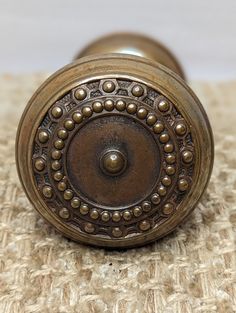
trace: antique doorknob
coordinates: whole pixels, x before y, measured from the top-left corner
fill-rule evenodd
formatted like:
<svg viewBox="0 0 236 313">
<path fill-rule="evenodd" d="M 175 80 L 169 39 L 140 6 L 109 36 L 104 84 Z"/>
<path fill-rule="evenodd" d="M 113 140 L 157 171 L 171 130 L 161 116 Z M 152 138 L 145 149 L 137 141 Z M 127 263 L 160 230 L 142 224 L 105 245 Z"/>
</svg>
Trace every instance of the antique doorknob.
<svg viewBox="0 0 236 313">
<path fill-rule="evenodd" d="M 213 142 L 211 128 L 206 114 L 199 100 L 184 80 L 183 71 L 173 55 L 164 47 L 157 42 L 143 36 L 131 34 L 115 34 L 99 40 L 89 46 L 77 56 L 77 60 L 58 71 L 46 80 L 31 98 L 24 112 L 19 125 L 16 143 L 16 157 L 19 176 L 27 196 L 39 213 L 50 223 L 66 236 L 82 243 L 106 247 L 136 247 L 155 240 L 169 233 L 186 218 L 197 204 L 209 181 L 213 163 Z"/>
</svg>

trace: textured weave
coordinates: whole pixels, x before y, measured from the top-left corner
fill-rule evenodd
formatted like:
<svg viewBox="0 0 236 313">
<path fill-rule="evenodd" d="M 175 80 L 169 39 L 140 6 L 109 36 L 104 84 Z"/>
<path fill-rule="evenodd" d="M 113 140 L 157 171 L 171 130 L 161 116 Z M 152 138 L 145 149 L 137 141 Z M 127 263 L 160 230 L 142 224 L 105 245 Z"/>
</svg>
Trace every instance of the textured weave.
<svg viewBox="0 0 236 313">
<path fill-rule="evenodd" d="M 209 186 L 200 203 L 188 220 L 169 236 L 155 243 L 142 248 L 119 252 L 87 247 L 77 244 L 62 237 L 51 226 L 47 225 L 29 203 L 22 189 L 17 176 L 14 157 L 14 143 L 17 124 L 24 107 L 31 94 L 47 75 L 16 76 L 0 76 L 0 286 L 0 313 L 9 313 L 39 312 L 48 313 L 101 313 L 206 313 L 210 312 L 225 313 L 236 312 L 236 247 L 235 243 L 236 217 L 236 82 L 226 83 L 193 83 L 192 86 L 204 104 L 211 120 L 214 132 L 216 156 L 213 173 Z"/>
</svg>

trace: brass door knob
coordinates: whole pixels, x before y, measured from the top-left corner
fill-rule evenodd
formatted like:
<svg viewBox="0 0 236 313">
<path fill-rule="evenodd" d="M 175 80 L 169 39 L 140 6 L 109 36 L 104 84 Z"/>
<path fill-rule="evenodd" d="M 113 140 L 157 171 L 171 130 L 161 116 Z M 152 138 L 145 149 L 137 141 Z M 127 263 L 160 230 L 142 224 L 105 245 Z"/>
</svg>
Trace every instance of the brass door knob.
<svg viewBox="0 0 236 313">
<path fill-rule="evenodd" d="M 171 232 L 181 221 L 185 219 L 197 204 L 208 183 L 213 163 L 213 142 L 211 128 L 206 114 L 199 100 L 185 82 L 183 71 L 173 55 L 162 45 L 146 37 L 132 34 L 115 34 L 99 40 L 89 46 L 78 56 L 76 61 L 63 68 L 47 79 L 31 98 L 24 112 L 19 125 L 16 146 L 16 154 L 19 176 L 27 196 L 39 213 L 50 223 L 66 236 L 82 243 L 106 247 L 132 247 L 139 246 L 157 239 Z"/>
</svg>

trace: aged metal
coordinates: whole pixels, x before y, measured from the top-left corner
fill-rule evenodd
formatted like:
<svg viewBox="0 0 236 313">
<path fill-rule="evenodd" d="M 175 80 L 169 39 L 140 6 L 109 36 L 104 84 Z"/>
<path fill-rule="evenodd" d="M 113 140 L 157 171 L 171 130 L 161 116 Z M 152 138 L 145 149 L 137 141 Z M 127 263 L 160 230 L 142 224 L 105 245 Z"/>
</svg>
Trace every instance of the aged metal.
<svg viewBox="0 0 236 313">
<path fill-rule="evenodd" d="M 203 107 L 193 92 L 183 80 L 184 74 L 179 64 L 166 48 L 152 40 L 142 36 L 127 34 L 119 34 L 106 37 L 87 47 L 76 61 L 63 68 L 50 77 L 34 94 L 26 107 L 19 125 L 16 144 L 16 154 L 19 176 L 26 193 L 33 205 L 44 218 L 66 236 L 83 243 L 97 246 L 122 248 L 139 246 L 155 240 L 168 234 L 187 217 L 197 204 L 208 183 L 213 163 L 213 142 L 211 128 Z"/>
</svg>

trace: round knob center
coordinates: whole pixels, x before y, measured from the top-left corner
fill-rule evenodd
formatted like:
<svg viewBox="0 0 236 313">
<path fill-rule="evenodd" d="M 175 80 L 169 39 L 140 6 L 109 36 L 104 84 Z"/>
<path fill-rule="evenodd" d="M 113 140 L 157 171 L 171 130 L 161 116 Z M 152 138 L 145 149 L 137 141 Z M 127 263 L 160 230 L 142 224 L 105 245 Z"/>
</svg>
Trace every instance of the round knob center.
<svg viewBox="0 0 236 313">
<path fill-rule="evenodd" d="M 112 175 L 116 175 L 122 173 L 126 166 L 126 159 L 123 154 L 119 151 L 115 150 L 111 150 L 109 151 L 108 151 L 102 156 L 101 161 L 101 166 L 103 171 L 107 174 Z"/>
</svg>

